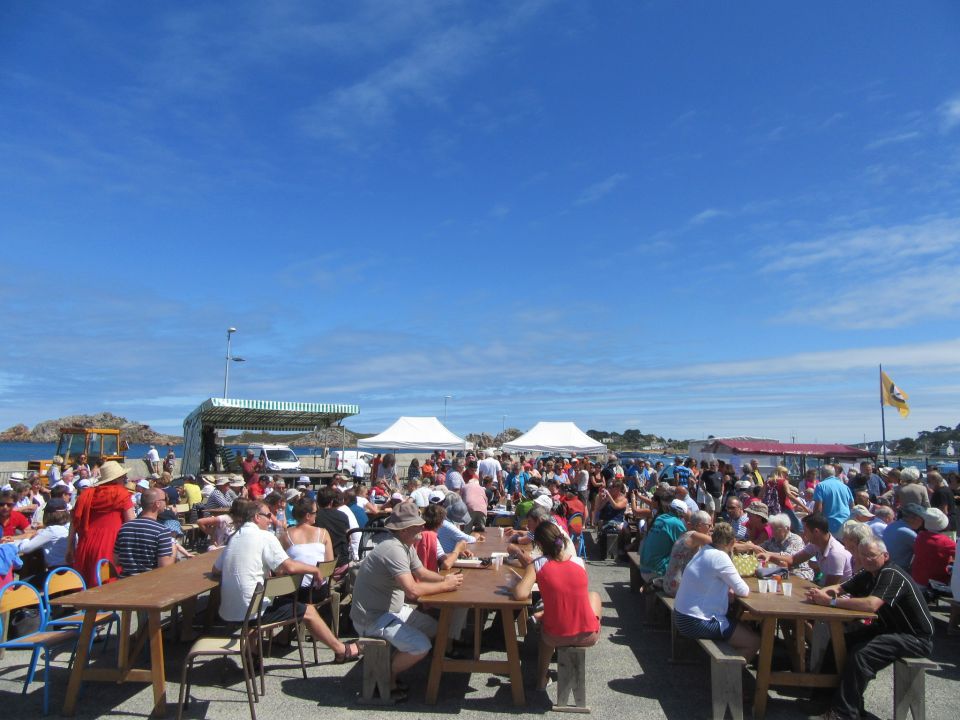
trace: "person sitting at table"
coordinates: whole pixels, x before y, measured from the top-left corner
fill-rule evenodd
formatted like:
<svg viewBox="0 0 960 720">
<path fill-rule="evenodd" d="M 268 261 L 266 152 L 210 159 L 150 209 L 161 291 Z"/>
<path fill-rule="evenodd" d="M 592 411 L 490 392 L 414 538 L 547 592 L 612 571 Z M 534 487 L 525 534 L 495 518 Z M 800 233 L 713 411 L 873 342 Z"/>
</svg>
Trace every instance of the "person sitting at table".
<svg viewBox="0 0 960 720">
<path fill-rule="evenodd" d="M 847 658 L 830 708 L 823 717 L 844 720 L 865 716 L 863 700 L 868 682 L 881 670 L 901 657 L 928 658 L 933 648 L 934 625 L 926 602 L 920 589 L 904 569 L 891 562 L 887 548 L 882 540 L 871 536 L 858 547 L 862 569 L 856 576 L 843 583 L 807 590 L 807 600 L 818 605 L 875 613 L 878 617 L 869 624 L 851 624 L 845 632 Z"/>
<path fill-rule="evenodd" d="M 213 570 L 221 579 L 221 598 L 219 614 L 226 622 L 239 623 L 243 621 L 250 601 L 257 584 L 264 582 L 269 573 L 308 576 L 319 584 L 323 579 L 316 565 L 307 564 L 293 559 L 285 552 L 275 534 L 269 531 L 272 515 L 262 501 L 241 500 L 236 507 L 238 529 L 230 537 L 225 548 L 215 561 Z M 297 618 L 305 625 L 311 635 L 335 652 L 335 662 L 340 663 L 359 659 L 362 650 L 356 642 L 345 644 L 334 635 L 313 605 L 305 605 L 288 596 L 274 603 L 264 597 L 261 618 L 265 624 Z"/>
<path fill-rule="evenodd" d="M 44 558 L 45 573 L 28 579 L 37 589 L 42 589 L 44 580 L 51 570 L 66 565 L 67 540 L 69 533 L 70 512 L 66 503 L 60 498 L 52 498 L 45 506 L 42 513 L 43 525 L 32 537 L 16 542 L 19 555 L 27 555 L 38 550 L 43 552 Z"/>
<path fill-rule="evenodd" d="M 910 571 L 915 582 L 928 593 L 927 588 L 931 579 L 949 585 L 951 578 L 950 566 L 954 561 L 956 543 L 946 534 L 949 524 L 949 519 L 938 507 L 926 508 L 924 515 L 924 527 L 918 534 L 915 542 L 913 560 Z"/>
<path fill-rule="evenodd" d="M 286 552 L 292 559 L 305 564 L 316 566 L 316 564 L 334 558 L 333 547 L 329 534 L 326 530 L 315 525 L 317 510 L 316 500 L 309 498 L 303 498 L 294 503 L 293 514 L 296 525 L 288 530 Z M 301 598 L 305 601 L 311 587 L 319 589 L 324 583 L 317 583 L 314 577 L 304 576 L 301 585 Z"/>
<path fill-rule="evenodd" d="M 12 490 L 4 490 L 0 492 L 0 527 L 2 527 L 2 537 L 7 538 L 23 534 L 30 526 L 30 520 L 20 512 L 14 509 L 17 499 L 16 493 Z"/>
<path fill-rule="evenodd" d="M 624 484 L 619 481 L 613 481 L 608 489 L 604 488 L 599 491 L 596 502 L 593 508 L 593 524 L 600 528 L 601 533 L 612 529 L 619 532 L 625 520 L 624 515 L 627 505 L 627 498 L 624 492 Z"/>
<path fill-rule="evenodd" d="M 644 582 L 650 583 L 654 578 L 662 577 L 666 571 L 674 544 L 687 529 L 686 522 L 689 512 L 685 503 L 681 500 L 674 499 L 670 502 L 667 510 L 657 515 L 643 543 L 640 556 L 640 572 Z"/>
<path fill-rule="evenodd" d="M 478 537 L 463 531 L 449 519 L 447 510 L 444 503 L 446 496 L 455 494 L 439 488 L 433 491 L 429 497 L 430 505 L 438 505 L 444 509 L 444 518 L 436 530 L 438 541 L 445 553 L 452 553 L 457 544 L 462 542 L 467 545 L 472 545 L 478 542 Z"/>
<path fill-rule="evenodd" d="M 697 511 L 690 516 L 687 521 L 688 530 L 681 535 L 675 542 L 672 548 L 666 570 L 663 577 L 663 593 L 669 597 L 675 597 L 680 584 L 682 573 L 689 562 L 703 546 L 710 544 L 712 540 L 711 532 L 713 525 L 712 515 L 705 511 Z"/>
<path fill-rule="evenodd" d="M 538 585 L 543 604 L 543 611 L 539 618 L 541 625 L 540 648 L 537 689 L 546 688 L 549 664 L 555 647 L 586 647 L 595 645 L 599 636 L 601 609 L 600 594 L 588 590 L 588 577 L 583 565 L 574 561 L 577 555 L 568 548 L 569 541 L 555 523 L 541 522 L 534 532 L 534 543 L 540 551 L 540 556 L 527 566 L 523 576 L 513 589 L 512 594 L 515 600 L 528 600 L 531 596 L 534 584 Z"/>
<path fill-rule="evenodd" d="M 436 634 L 437 622 L 428 615 L 404 603 L 435 594 L 457 590 L 463 583 L 463 575 L 458 573 L 442 576 L 425 568 L 413 548 L 425 524 L 415 503 L 408 501 L 396 506 L 385 524 L 391 535 L 374 547 L 359 565 L 353 588 L 353 598 L 350 617 L 359 636 L 384 639 L 397 650 L 391 662 L 391 697 L 398 702 L 407 698 L 408 687 L 398 680 L 398 676 L 424 658 L 432 648 L 431 638 Z"/>
<path fill-rule="evenodd" d="M 806 544 L 802 550 L 793 554 L 774 552 L 765 552 L 758 555 L 759 559 L 768 561 L 789 568 L 794 568 L 816 557 L 820 571 L 823 575 L 823 585 L 832 585 L 846 580 L 852 577 L 852 554 L 829 532 L 829 522 L 825 516 L 819 513 L 811 513 L 802 519 L 804 530 L 804 540 Z"/>
<path fill-rule="evenodd" d="M 90 488 L 81 493 L 74 508 L 68 541 L 67 562 L 80 572 L 89 587 L 96 586 L 98 578 L 97 566 L 101 558 L 113 558 L 116 539 L 122 525 L 134 519 L 135 515 L 131 494 L 124 485 L 129 469 L 114 461 L 106 461 L 100 468 L 100 475 Z"/>
<path fill-rule="evenodd" d="M 749 661 L 757 654 L 760 646 L 760 636 L 746 625 L 728 617 L 730 592 L 739 597 L 747 597 L 750 593 L 749 588 L 736 569 L 730 556 L 735 540 L 733 529 L 728 523 L 719 522 L 711 530 L 711 544 L 703 547 L 687 565 L 683 573 L 675 602 L 674 622 L 678 632 L 685 637 L 727 641 L 735 650 Z"/>
<path fill-rule="evenodd" d="M 845 522 L 840 530 L 839 537 L 843 545 L 851 555 L 851 565 L 852 575 L 855 575 L 860 570 L 859 563 L 859 556 L 857 551 L 862 541 L 874 535 L 872 529 L 865 524 L 856 520 L 850 519 Z"/>
<path fill-rule="evenodd" d="M 329 533 L 338 569 L 350 564 L 351 556 L 351 545 L 348 540 L 349 522 L 347 518 L 338 508 L 338 491 L 328 486 L 320 489 L 317 494 L 316 501 L 318 509 L 314 524 L 324 529 Z"/>
<path fill-rule="evenodd" d="M 173 564 L 174 560 L 174 543 L 171 533 L 157 518 L 159 513 L 167 503 L 167 494 L 161 488 L 152 488 L 141 492 L 141 514 L 136 518 L 123 524 L 117 535 L 114 551 L 114 559 L 121 578 L 129 577 Z"/>
<path fill-rule="evenodd" d="M 542 506 L 536 505 L 527 515 L 525 522 L 527 531 L 513 530 L 507 530 L 504 535 L 508 540 L 507 550 L 510 554 L 518 559 L 524 566 L 528 565 L 540 556 L 540 550 L 534 541 L 536 528 L 543 523 L 550 523 L 557 524 L 548 510 Z M 565 550 L 576 556 L 574 547 L 565 529 L 558 525 L 562 535 L 565 539 Z M 576 561 L 582 564 L 584 559 L 577 557 Z"/>
<path fill-rule="evenodd" d="M 446 552 L 439 541 L 437 532 L 444 522 L 446 517 L 446 512 L 442 505 L 436 503 L 429 506 L 423 510 L 422 514 L 425 524 L 415 545 L 416 552 L 420 560 L 427 569 L 436 572 L 440 570 L 450 570 L 459 557 L 470 558 L 474 555 L 468 548 L 468 543 L 463 540 L 458 541 L 451 552 Z"/>
<path fill-rule="evenodd" d="M 768 524 L 769 510 L 767 505 L 762 502 L 756 502 L 748 505 L 745 510 L 747 518 L 746 524 L 747 530 L 747 541 L 758 545 L 768 541 L 773 537 L 772 529 Z"/>
<path fill-rule="evenodd" d="M 804 548 L 804 543 L 801 537 L 792 531 L 792 518 L 784 512 L 770 517 L 768 523 L 772 530 L 773 537 L 761 545 L 760 550 L 773 553 L 792 555 L 799 553 Z M 814 580 L 814 572 L 807 562 L 803 562 L 790 568 L 796 576 L 810 581 Z"/>
</svg>

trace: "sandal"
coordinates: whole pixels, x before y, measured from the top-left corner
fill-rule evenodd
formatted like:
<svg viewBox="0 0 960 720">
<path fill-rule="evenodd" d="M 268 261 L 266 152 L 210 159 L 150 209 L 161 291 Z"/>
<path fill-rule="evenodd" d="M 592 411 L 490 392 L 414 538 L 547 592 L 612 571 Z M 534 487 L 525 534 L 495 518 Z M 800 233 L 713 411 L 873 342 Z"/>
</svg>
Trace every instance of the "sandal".
<svg viewBox="0 0 960 720">
<path fill-rule="evenodd" d="M 362 650 L 357 642 L 354 642 L 345 644 L 345 653 L 336 653 L 334 662 L 337 664 L 342 664 L 359 660 L 362 655 Z"/>
<path fill-rule="evenodd" d="M 398 686 L 390 690 L 390 698 L 394 703 L 398 703 L 405 702 L 408 698 L 408 691 L 403 689 Z"/>
</svg>

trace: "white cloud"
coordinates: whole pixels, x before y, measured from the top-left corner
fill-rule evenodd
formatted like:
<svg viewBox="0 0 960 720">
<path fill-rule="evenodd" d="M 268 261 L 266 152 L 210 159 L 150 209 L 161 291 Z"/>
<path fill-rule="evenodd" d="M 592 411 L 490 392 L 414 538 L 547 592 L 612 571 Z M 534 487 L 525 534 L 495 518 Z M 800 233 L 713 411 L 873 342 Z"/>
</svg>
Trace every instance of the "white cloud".
<svg viewBox="0 0 960 720">
<path fill-rule="evenodd" d="M 727 211 L 714 208 L 708 208 L 690 218 L 688 222 L 691 225 L 698 225 L 703 224 L 711 220 L 724 217 L 727 217 L 731 214 Z"/>
<path fill-rule="evenodd" d="M 948 100 L 941 106 L 940 111 L 942 127 L 944 131 L 950 131 L 959 126 L 960 126 L 960 94 Z"/>
<path fill-rule="evenodd" d="M 576 201 L 575 205 L 582 205 L 594 203 L 610 193 L 619 185 L 628 178 L 627 174 L 620 172 L 613 174 L 602 180 L 589 186 L 582 191 Z"/>
<path fill-rule="evenodd" d="M 874 150 L 888 145 L 906 142 L 920 137 L 920 132 L 916 131 L 910 131 L 882 137 L 869 143 L 865 147 L 866 150 Z"/>
<path fill-rule="evenodd" d="M 933 218 L 916 223 L 885 227 L 877 226 L 834 234 L 815 240 L 767 246 L 760 252 L 773 260 L 766 266 L 766 271 L 780 273 L 821 267 L 835 271 L 839 268 L 883 272 L 886 279 L 894 278 L 903 273 L 904 269 L 922 263 L 924 267 L 934 260 L 955 259 L 960 246 L 960 218 Z"/>
</svg>

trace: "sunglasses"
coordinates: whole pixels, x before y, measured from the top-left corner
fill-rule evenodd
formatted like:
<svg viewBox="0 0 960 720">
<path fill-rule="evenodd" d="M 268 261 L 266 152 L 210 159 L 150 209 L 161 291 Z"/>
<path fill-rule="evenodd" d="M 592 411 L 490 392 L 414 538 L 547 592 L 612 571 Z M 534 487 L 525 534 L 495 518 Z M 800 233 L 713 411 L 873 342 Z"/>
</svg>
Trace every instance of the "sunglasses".
<svg viewBox="0 0 960 720">
<path fill-rule="evenodd" d="M 269 513 L 265 513 L 259 512 L 258 511 L 257 516 L 262 517 L 269 519 L 273 516 Z"/>
<path fill-rule="evenodd" d="M 0 507 L 13 507 L 14 505 L 14 503 L 10 502 L 2 502 L 4 503 L 0 503 Z"/>
</svg>

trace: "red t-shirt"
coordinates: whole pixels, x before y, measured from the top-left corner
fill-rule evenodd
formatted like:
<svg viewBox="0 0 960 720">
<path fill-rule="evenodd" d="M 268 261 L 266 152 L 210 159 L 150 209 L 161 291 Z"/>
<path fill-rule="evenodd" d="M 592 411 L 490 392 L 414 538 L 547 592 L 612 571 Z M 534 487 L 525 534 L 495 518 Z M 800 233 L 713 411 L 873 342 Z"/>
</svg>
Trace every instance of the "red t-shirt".
<svg viewBox="0 0 960 720">
<path fill-rule="evenodd" d="M 577 497 L 572 498 L 565 498 L 561 501 L 566 510 L 566 515 L 568 518 L 575 513 L 580 513 L 581 515 L 585 515 L 585 508 L 583 502 Z"/>
<path fill-rule="evenodd" d="M 257 472 L 259 464 L 259 460 L 255 459 L 243 459 L 241 462 L 242 472 L 244 479 L 248 481 L 252 480 L 256 481 L 259 477 Z"/>
<path fill-rule="evenodd" d="M 266 494 L 262 485 L 259 481 L 255 481 L 248 484 L 248 492 L 250 499 L 255 500 L 262 499 Z"/>
<path fill-rule="evenodd" d="M 566 637 L 599 631 L 599 621 L 590 604 L 588 592 L 588 578 L 584 567 L 573 560 L 562 561 L 538 560 L 537 581 L 544 604 L 543 623 L 543 631 L 553 636 Z"/>
<path fill-rule="evenodd" d="M 10 516 L 3 526 L 3 537 L 14 536 L 18 530 L 22 531 L 30 528 L 30 521 L 21 513 L 12 509 Z"/>
<path fill-rule="evenodd" d="M 925 587 L 931 579 L 947 584 L 950 584 L 950 574 L 947 570 L 947 566 L 953 561 L 956 545 L 949 537 L 940 533 L 934 533 L 923 530 L 918 533 L 914 546 L 914 554 L 911 566 L 911 575 L 918 585 Z"/>
</svg>

